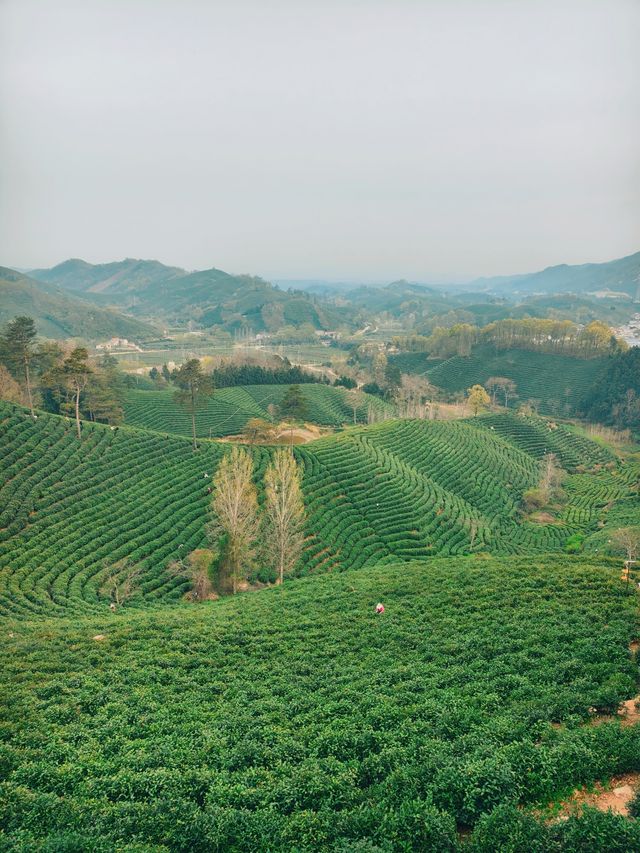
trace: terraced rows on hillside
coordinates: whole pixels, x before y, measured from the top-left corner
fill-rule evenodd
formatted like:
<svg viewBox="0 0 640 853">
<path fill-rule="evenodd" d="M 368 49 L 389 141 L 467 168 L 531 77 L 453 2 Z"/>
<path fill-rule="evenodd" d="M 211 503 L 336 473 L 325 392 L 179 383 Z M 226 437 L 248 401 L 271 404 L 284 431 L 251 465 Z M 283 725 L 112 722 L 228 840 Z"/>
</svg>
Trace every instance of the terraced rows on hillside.
<svg viewBox="0 0 640 853">
<path fill-rule="evenodd" d="M 516 383 L 518 397 L 511 400 L 509 404 L 514 405 L 531 400 L 537 400 L 541 412 L 557 415 L 569 414 L 578 407 L 606 363 L 606 358 L 584 359 L 557 354 L 514 349 L 498 353 L 491 347 L 476 347 L 469 357 L 456 356 L 437 363 L 427 358 L 426 354 L 408 354 L 408 358 L 397 356 L 399 366 L 408 372 L 425 375 L 433 384 L 449 392 L 464 392 L 475 383 L 484 384 L 490 376 L 501 376 L 510 378 Z"/>
<path fill-rule="evenodd" d="M 210 399 L 199 404 L 196 420 L 196 430 L 199 437 L 221 437 L 240 433 L 250 418 L 273 419 L 268 407 L 279 405 L 288 387 L 283 385 L 257 385 L 218 389 Z M 379 417 L 391 415 L 393 411 L 392 407 L 376 397 L 358 392 L 349 392 L 342 388 L 316 384 L 300 385 L 307 408 L 307 420 L 322 425 L 336 427 L 346 423 L 353 423 L 353 398 L 357 401 L 356 418 L 359 423 L 366 423 L 370 406 Z M 125 421 L 130 425 L 157 431 L 191 436 L 191 420 L 186 410 L 175 403 L 172 391 L 142 391 L 132 390 L 127 393 L 125 403 Z"/>
<path fill-rule="evenodd" d="M 604 448 L 562 427 L 551 430 L 545 420 L 499 415 L 458 422 L 394 421 L 353 429 L 294 450 L 304 468 L 304 490 L 307 513 L 306 549 L 299 571 L 304 574 L 479 551 L 501 554 L 558 551 L 572 533 L 597 531 L 598 525 L 617 504 L 632 500 L 638 469 L 623 463 Z M 101 592 L 109 566 L 125 558 L 143 567 L 143 600 L 159 601 L 182 596 L 186 585 L 166 571 L 167 562 L 204 544 L 211 477 L 226 445 L 203 440 L 200 452 L 193 454 L 188 440 L 124 426 L 115 431 L 101 425 L 85 424 L 80 445 L 65 418 L 42 414 L 34 422 L 22 408 L 0 404 L 2 490 L 0 494 L 0 613 L 33 614 L 102 609 L 107 601 Z M 539 481 L 539 457 L 552 449 L 573 472 L 566 483 L 568 500 L 556 524 L 522 522 L 519 510 L 522 492 Z M 256 464 L 256 480 L 260 483 L 271 452 L 268 447 L 252 448 Z"/>
</svg>

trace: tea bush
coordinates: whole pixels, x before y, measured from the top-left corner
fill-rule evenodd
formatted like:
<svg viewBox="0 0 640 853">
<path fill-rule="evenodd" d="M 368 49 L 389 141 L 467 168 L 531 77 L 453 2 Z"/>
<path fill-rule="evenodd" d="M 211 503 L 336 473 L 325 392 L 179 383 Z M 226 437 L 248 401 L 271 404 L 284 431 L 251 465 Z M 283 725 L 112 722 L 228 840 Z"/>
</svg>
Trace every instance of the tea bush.
<svg viewBox="0 0 640 853">
<path fill-rule="evenodd" d="M 320 850 L 457 851 L 457 826 L 477 826 L 471 850 L 633 850 L 637 827 L 601 815 L 546 828 L 520 812 L 524 806 L 548 802 L 557 792 L 618 773 L 640 770 L 640 729 L 608 722 L 596 727 L 575 725 L 608 690 L 625 699 L 638 673 L 626 647 L 638 629 L 637 600 L 626 594 L 606 567 L 557 559 L 441 559 L 376 567 L 346 574 L 303 579 L 251 595 L 193 606 L 180 603 L 69 618 L 5 621 L 0 666 L 5 687 L 0 698 L 0 849 L 22 850 L 168 850 L 305 851 Z M 373 612 L 378 599 L 387 607 L 382 617 Z"/>
</svg>

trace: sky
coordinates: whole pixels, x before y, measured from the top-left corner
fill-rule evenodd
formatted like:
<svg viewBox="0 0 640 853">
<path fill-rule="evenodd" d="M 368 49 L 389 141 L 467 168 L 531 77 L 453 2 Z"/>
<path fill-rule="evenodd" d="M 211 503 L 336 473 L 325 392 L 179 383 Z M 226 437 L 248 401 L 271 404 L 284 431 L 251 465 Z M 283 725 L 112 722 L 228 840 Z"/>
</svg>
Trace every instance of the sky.
<svg viewBox="0 0 640 853">
<path fill-rule="evenodd" d="M 269 278 L 442 281 L 537 270 L 551 264 L 607 261 L 640 250 L 640 2 L 636 0 L 53 0 L 0 0 L 0 265 L 34 268 L 77 257 L 96 263 L 131 257 L 153 258 L 191 270 L 212 267 Z"/>
</svg>

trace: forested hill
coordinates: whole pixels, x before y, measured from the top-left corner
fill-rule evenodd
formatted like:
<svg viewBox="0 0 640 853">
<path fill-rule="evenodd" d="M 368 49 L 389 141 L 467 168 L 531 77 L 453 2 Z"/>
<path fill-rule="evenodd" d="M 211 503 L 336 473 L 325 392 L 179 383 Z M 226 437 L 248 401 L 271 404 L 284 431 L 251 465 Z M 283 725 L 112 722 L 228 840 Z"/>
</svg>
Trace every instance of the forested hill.
<svg viewBox="0 0 640 853">
<path fill-rule="evenodd" d="M 204 327 L 222 326 L 230 330 L 242 326 L 249 326 L 255 331 L 275 331 L 287 325 L 295 327 L 308 324 L 317 329 L 327 329 L 353 323 L 353 310 L 339 308 L 314 296 L 301 292 L 281 290 L 261 278 L 247 275 L 233 275 L 214 267 L 206 270 L 189 272 L 176 267 L 168 267 L 156 261 L 129 259 L 119 262 L 95 265 L 74 258 L 50 269 L 35 270 L 31 273 L 35 278 L 84 295 L 88 298 L 124 307 L 141 316 L 164 316 L 180 320 L 195 319 Z"/>
<path fill-rule="evenodd" d="M 594 293 L 606 291 L 626 294 L 640 301 L 640 251 L 628 256 L 603 263 L 574 265 L 562 264 L 550 267 L 534 273 L 481 278 L 472 282 L 469 287 L 505 294 L 526 294 L 571 292 L 578 293 Z"/>
<path fill-rule="evenodd" d="M 34 319 L 42 336 L 57 339 L 78 337 L 89 340 L 105 339 L 112 336 L 143 340 L 157 335 L 157 330 L 151 325 L 117 311 L 98 306 L 56 286 L 35 280 L 29 276 L 8 268 L 0 267 L 0 325 L 10 321 L 17 316 L 28 316 Z"/>
</svg>

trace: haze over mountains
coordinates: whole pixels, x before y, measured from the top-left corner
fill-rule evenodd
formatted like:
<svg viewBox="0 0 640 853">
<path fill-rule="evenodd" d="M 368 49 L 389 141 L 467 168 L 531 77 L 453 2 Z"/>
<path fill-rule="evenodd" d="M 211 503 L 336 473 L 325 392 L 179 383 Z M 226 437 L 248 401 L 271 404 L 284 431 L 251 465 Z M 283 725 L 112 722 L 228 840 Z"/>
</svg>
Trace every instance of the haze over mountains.
<svg viewBox="0 0 640 853">
<path fill-rule="evenodd" d="M 28 274 L 0 267 L 1 308 L 0 322 L 19 314 L 34 316 L 44 337 L 97 337 L 108 335 L 147 338 L 157 334 L 156 322 L 185 323 L 192 320 L 205 329 L 216 326 L 229 331 L 247 327 L 256 332 L 272 332 L 287 326 L 309 325 L 315 329 L 358 328 L 365 317 L 384 312 L 400 318 L 415 310 L 437 315 L 461 307 L 497 298 L 522 305 L 508 309 L 509 315 L 540 315 L 535 297 L 574 294 L 580 299 L 598 295 L 640 301 L 640 252 L 602 264 L 559 265 L 534 273 L 478 279 L 463 285 L 423 284 L 401 280 L 386 284 L 310 281 L 284 282 L 273 284 L 257 276 L 232 274 L 216 268 L 192 272 L 154 260 L 127 259 L 105 264 L 93 264 L 73 258 L 51 268 L 31 270 Z M 485 322 L 496 318 L 487 315 Z"/>
<path fill-rule="evenodd" d="M 79 337 L 89 339 L 105 337 L 149 338 L 158 333 L 152 325 L 108 308 L 93 304 L 53 284 L 35 280 L 29 276 L 5 267 L 0 267 L 0 324 L 10 321 L 16 316 L 24 315 L 35 318 L 40 335 L 49 338 L 58 339 Z"/>
<path fill-rule="evenodd" d="M 551 266 L 537 272 L 476 278 L 465 282 L 443 282 L 437 281 L 420 284 L 423 287 L 454 292 L 467 291 L 482 291 L 507 297 L 554 293 L 594 293 L 600 291 L 609 291 L 626 294 L 640 302 L 640 251 L 631 255 L 607 262 L 575 265 L 562 264 Z M 364 288 L 378 288 L 386 286 L 375 282 L 331 281 L 320 279 L 280 279 L 276 282 L 283 287 L 294 286 L 299 289 L 323 295 L 341 293 L 352 297 L 354 291 Z"/>
<path fill-rule="evenodd" d="M 71 259 L 50 269 L 33 270 L 30 274 L 35 279 L 64 288 L 91 300 L 114 305 L 141 316 L 162 316 L 177 320 L 195 320 L 206 327 L 220 325 L 230 329 L 248 325 L 256 331 L 276 329 L 285 325 L 298 326 L 306 322 L 318 329 L 329 328 L 350 319 L 337 313 L 335 308 L 327 304 L 321 306 L 316 298 L 300 292 L 285 291 L 258 277 L 247 275 L 233 275 L 216 268 L 190 272 L 180 268 L 166 266 L 157 261 L 130 259 L 107 264 L 93 265 L 78 259 Z"/>
</svg>

